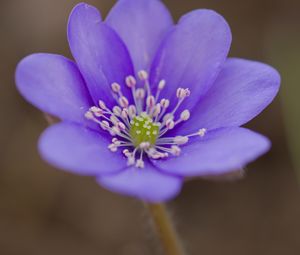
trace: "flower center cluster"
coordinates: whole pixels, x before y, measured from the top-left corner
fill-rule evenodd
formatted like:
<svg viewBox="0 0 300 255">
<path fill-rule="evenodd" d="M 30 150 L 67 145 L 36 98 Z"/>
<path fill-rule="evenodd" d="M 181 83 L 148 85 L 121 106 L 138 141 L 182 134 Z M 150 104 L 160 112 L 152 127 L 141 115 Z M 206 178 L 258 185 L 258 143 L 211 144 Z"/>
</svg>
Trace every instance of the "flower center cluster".
<svg viewBox="0 0 300 255">
<path fill-rule="evenodd" d="M 101 99 L 97 106 L 91 107 L 85 115 L 86 118 L 95 122 L 104 130 L 110 133 L 112 137 L 112 142 L 108 147 L 112 152 L 116 152 L 119 148 L 123 148 L 123 154 L 127 159 L 128 165 L 134 165 L 139 168 L 144 168 L 144 156 L 153 159 L 160 159 L 168 157 L 170 154 L 176 156 L 180 155 L 181 151 L 180 147 L 188 142 L 190 137 L 197 136 L 203 137 L 207 131 L 204 127 L 192 134 L 182 136 L 168 137 L 166 133 L 182 122 L 187 121 L 190 117 L 190 112 L 186 109 L 180 112 L 178 119 L 175 119 L 175 115 L 179 110 L 182 103 L 190 94 L 190 89 L 178 88 L 176 93 L 177 103 L 173 109 L 169 109 L 170 103 L 169 99 L 159 97 L 166 84 L 164 80 L 160 80 L 155 94 L 152 94 L 148 78 L 148 73 L 145 71 L 140 71 L 137 76 L 143 84 L 142 88 L 137 86 L 137 82 L 135 77 L 131 76 L 126 77 L 125 81 L 127 86 L 132 91 L 133 104 L 130 104 L 128 99 L 122 94 L 121 87 L 117 82 L 111 85 L 113 96 L 116 100 L 116 104 L 111 110 Z"/>
<path fill-rule="evenodd" d="M 131 126 L 130 128 L 130 132 L 129 132 L 132 139 L 132 141 L 135 147 L 139 147 L 142 142 L 149 142 L 151 146 L 155 145 L 157 138 L 159 134 L 160 123 L 153 122 L 152 118 L 151 118 L 144 112 L 139 115 L 140 116 L 135 116 L 130 122 Z"/>
</svg>

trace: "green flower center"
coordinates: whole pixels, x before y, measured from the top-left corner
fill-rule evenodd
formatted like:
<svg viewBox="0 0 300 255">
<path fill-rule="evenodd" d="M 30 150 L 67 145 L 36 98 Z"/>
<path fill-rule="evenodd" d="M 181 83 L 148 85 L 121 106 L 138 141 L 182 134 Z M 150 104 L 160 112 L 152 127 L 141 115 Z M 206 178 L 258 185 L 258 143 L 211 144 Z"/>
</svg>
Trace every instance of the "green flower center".
<svg viewBox="0 0 300 255">
<path fill-rule="evenodd" d="M 139 115 L 140 116 L 135 116 L 131 121 L 130 135 L 132 139 L 132 141 L 135 147 L 137 147 L 143 142 L 148 142 L 152 145 L 155 145 L 157 139 L 159 134 L 160 123 L 153 122 L 152 118 L 148 116 L 145 112 L 144 112 Z"/>
</svg>

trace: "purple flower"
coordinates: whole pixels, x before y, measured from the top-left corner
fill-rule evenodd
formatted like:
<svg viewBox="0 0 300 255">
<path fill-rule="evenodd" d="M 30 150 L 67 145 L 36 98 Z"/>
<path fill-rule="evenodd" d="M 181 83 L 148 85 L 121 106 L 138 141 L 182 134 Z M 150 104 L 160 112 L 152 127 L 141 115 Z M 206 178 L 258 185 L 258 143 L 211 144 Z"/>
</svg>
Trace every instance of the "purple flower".
<svg viewBox="0 0 300 255">
<path fill-rule="evenodd" d="M 184 15 L 175 26 L 170 14 L 163 4 L 157 0 L 119 0 L 103 22 L 97 9 L 84 3 L 78 4 L 71 13 L 68 25 L 68 39 L 75 62 L 59 55 L 49 54 L 33 54 L 22 60 L 18 66 L 16 74 L 16 82 L 19 90 L 26 99 L 41 110 L 60 118 L 63 121 L 50 127 L 42 134 L 39 143 L 39 149 L 43 158 L 57 167 L 73 173 L 95 176 L 99 184 L 112 191 L 136 197 L 151 202 L 160 202 L 178 195 L 185 177 L 206 176 L 216 176 L 230 173 L 243 167 L 248 163 L 269 150 L 270 144 L 269 140 L 261 135 L 241 127 L 261 112 L 273 99 L 279 90 L 280 76 L 273 68 L 261 63 L 235 58 L 227 58 L 231 42 L 231 31 L 223 17 L 211 10 L 196 10 Z"/>
</svg>

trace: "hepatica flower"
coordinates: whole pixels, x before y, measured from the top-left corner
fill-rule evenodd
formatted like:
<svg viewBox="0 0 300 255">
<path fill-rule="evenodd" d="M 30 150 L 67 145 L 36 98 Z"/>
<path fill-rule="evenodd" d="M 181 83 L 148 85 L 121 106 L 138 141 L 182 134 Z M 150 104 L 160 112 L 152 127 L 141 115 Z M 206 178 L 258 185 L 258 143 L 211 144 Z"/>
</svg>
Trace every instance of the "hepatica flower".
<svg viewBox="0 0 300 255">
<path fill-rule="evenodd" d="M 74 62 L 60 55 L 48 54 L 33 54 L 22 60 L 18 66 L 16 74 L 17 87 L 23 96 L 40 110 L 60 118 L 61 122 L 50 127 L 42 134 L 39 143 L 39 149 L 43 158 L 55 166 L 70 172 L 84 175 L 95 176 L 99 184 L 112 191 L 136 197 L 151 202 L 159 202 L 170 199 L 179 193 L 185 177 L 219 176 L 236 171 L 266 152 L 271 145 L 268 139 L 241 126 L 259 114 L 273 99 L 278 91 L 280 80 L 278 73 L 271 67 L 261 63 L 240 59 L 227 57 L 231 42 L 230 28 L 222 16 L 211 10 L 195 10 L 183 16 L 175 25 L 170 14 L 159 0 L 119 0 L 104 21 L 97 9 L 84 3 L 78 4 L 71 13 L 68 25 L 68 39 Z"/>
</svg>

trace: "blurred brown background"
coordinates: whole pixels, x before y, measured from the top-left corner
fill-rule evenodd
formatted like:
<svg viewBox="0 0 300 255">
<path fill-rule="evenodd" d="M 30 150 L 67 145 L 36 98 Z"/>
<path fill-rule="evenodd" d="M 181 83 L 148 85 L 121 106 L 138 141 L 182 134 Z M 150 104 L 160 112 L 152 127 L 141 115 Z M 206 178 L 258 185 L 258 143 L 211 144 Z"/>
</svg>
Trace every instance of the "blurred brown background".
<svg viewBox="0 0 300 255">
<path fill-rule="evenodd" d="M 52 254 L 75 255 L 147 255 L 159 253 L 159 248 L 153 237 L 142 205 L 136 200 L 110 193 L 96 185 L 92 179 L 80 177 L 58 171 L 40 160 L 35 146 L 39 135 L 46 126 L 42 114 L 24 101 L 17 93 L 14 83 L 14 70 L 17 63 L 24 56 L 34 52 L 52 52 L 70 56 L 66 38 L 66 25 L 69 12 L 78 1 L 69 0 L 0 0 L 0 87 L 1 91 L 0 110 L 1 121 L 0 132 L 0 255 L 48 255 Z M 269 153 L 248 167 L 248 176 L 244 180 L 232 183 L 219 183 L 200 180 L 191 181 L 186 184 L 181 195 L 169 205 L 177 222 L 177 226 L 190 255 L 228 255 L 265 255 L 300 254 L 300 207 L 297 174 L 300 164 L 299 114 L 300 78 L 299 66 L 300 54 L 300 1 L 284 0 L 166 0 L 165 2 L 176 19 L 186 12 L 196 8 L 211 8 L 224 15 L 231 26 L 233 34 L 233 42 L 231 55 L 267 62 L 280 70 L 283 79 L 280 97 L 260 116 L 250 123 L 250 127 L 270 137 L 273 142 L 273 148 Z M 91 0 L 87 2 L 100 8 L 103 14 L 107 13 L 114 1 L 110 0 Z"/>
</svg>

